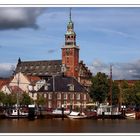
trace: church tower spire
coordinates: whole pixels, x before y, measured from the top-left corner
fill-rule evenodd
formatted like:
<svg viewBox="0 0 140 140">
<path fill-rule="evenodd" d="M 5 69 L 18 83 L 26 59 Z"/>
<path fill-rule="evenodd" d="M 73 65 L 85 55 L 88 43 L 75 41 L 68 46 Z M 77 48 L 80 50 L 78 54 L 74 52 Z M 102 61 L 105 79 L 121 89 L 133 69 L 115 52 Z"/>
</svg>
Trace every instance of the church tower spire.
<svg viewBox="0 0 140 140">
<path fill-rule="evenodd" d="M 71 22 L 71 9 L 70 7 L 70 11 L 69 18 Z"/>
<path fill-rule="evenodd" d="M 72 20 L 71 8 L 70 7 L 69 16 L 69 20 L 67 26 L 67 30 L 65 34 L 65 44 L 62 49 L 62 64 L 65 65 L 66 69 L 65 75 L 70 76 L 77 78 L 78 78 L 78 74 L 79 60 L 79 48 L 76 44 L 76 33 L 74 31 L 74 24 Z"/>
</svg>

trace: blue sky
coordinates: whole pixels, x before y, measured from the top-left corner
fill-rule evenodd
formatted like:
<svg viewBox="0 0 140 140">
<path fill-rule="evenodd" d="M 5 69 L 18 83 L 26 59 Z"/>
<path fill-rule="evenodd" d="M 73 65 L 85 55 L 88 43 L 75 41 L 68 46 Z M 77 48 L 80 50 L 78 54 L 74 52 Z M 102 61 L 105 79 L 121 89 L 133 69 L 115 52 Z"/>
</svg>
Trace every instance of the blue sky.
<svg viewBox="0 0 140 140">
<path fill-rule="evenodd" d="M 114 79 L 140 79 L 140 12 L 140 7 L 73 7 L 72 9 L 72 19 L 74 23 L 76 35 L 77 35 L 77 44 L 80 48 L 80 57 L 93 73 L 95 75 L 99 71 L 109 74 L 109 65 L 113 63 L 113 73 Z M 40 60 L 61 59 L 61 48 L 64 44 L 64 35 L 66 31 L 66 27 L 69 19 L 69 8 L 65 7 L 61 8 L 61 7 L 49 7 L 16 8 L 12 7 L 6 8 L 2 7 L 0 10 L 0 76 L 4 76 L 8 75 L 13 66 L 16 66 L 17 61 L 19 57 L 24 61 L 36 60 Z"/>
</svg>

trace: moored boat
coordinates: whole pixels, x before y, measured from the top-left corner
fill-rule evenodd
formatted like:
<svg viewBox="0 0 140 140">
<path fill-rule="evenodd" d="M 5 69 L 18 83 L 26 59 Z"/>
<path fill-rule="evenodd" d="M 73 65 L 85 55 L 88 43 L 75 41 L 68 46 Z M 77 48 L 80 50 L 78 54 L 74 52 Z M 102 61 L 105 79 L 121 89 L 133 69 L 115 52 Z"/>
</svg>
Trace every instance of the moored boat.
<svg viewBox="0 0 140 140">
<path fill-rule="evenodd" d="M 16 108 L 17 109 L 12 109 L 10 113 L 7 113 L 6 111 L 5 116 L 7 118 L 14 118 L 12 119 L 21 118 L 27 118 L 28 117 L 28 113 L 23 112 L 19 110 Z"/>
<path fill-rule="evenodd" d="M 87 114 L 86 116 L 85 113 L 81 112 L 83 113 L 77 112 L 72 111 L 69 115 L 67 115 L 68 118 L 73 119 L 83 119 L 88 118 Z"/>
<path fill-rule="evenodd" d="M 128 112 L 130 113 L 125 113 L 126 118 L 129 119 L 135 119 L 136 117 L 136 113 L 134 112 Z"/>
</svg>

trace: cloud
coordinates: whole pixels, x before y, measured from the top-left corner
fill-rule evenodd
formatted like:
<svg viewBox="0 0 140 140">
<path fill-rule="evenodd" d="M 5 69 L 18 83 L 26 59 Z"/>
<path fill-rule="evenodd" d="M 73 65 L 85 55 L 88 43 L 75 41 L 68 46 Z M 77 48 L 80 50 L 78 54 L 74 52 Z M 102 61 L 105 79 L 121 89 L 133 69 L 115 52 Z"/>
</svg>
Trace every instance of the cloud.
<svg viewBox="0 0 140 140">
<path fill-rule="evenodd" d="M 56 49 L 51 49 L 47 51 L 49 54 L 53 53 L 57 51 Z"/>
<path fill-rule="evenodd" d="M 41 15 L 43 13 L 44 9 L 45 8 L 39 8 L 23 7 L 19 7 L 15 8 L 11 7 L 10 8 L 8 7 L 4 8 L 6 7 L 1 7 L 0 10 L 0 30 L 14 29 L 27 28 L 27 27 L 30 28 L 37 29 L 38 27 L 37 22 L 36 24 L 37 20 L 37 17 Z"/>
<path fill-rule="evenodd" d="M 136 61 L 124 63 L 112 63 L 112 76 L 114 80 L 120 80 L 124 79 L 129 80 L 135 80 L 140 79 L 140 60 L 136 60 Z M 106 63 L 103 62 L 103 61 L 96 59 L 92 64 L 88 66 L 89 68 L 93 74 L 94 75 L 96 75 L 97 72 L 102 72 L 108 74 L 106 75 L 110 75 L 110 64 Z M 15 68 L 15 64 L 11 63 L 1 63 L 0 66 L 0 77 L 8 77 L 12 75 L 13 71 Z"/>
<path fill-rule="evenodd" d="M 124 63 L 112 63 L 112 76 L 114 80 L 120 80 L 124 79 L 129 80 L 135 80 L 140 79 L 140 60 L 136 60 L 136 61 Z M 106 75 L 110 75 L 110 64 L 107 64 L 99 60 L 94 60 L 96 61 L 93 61 L 92 65 L 89 66 L 89 69 L 92 71 L 93 75 L 96 75 L 97 72 L 102 72 L 108 74 Z"/>
<path fill-rule="evenodd" d="M 8 77 L 12 75 L 13 71 L 15 68 L 14 64 L 15 65 L 16 64 L 8 63 L 1 63 L 0 66 L 0 77 Z"/>
<path fill-rule="evenodd" d="M 110 29 L 106 28 L 92 28 L 93 31 L 104 32 L 104 33 L 108 33 L 120 36 L 127 38 L 140 39 L 140 38 L 130 34 L 120 31 Z"/>
</svg>

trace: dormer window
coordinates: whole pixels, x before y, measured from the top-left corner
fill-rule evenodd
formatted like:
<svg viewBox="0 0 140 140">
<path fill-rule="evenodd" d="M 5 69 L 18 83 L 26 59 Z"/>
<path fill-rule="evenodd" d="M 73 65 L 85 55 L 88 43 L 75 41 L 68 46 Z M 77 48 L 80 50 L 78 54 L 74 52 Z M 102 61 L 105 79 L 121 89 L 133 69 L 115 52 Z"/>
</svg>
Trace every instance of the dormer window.
<svg viewBox="0 0 140 140">
<path fill-rule="evenodd" d="M 48 85 L 45 85 L 44 89 L 47 90 L 48 90 Z"/>
<path fill-rule="evenodd" d="M 44 87 L 44 90 L 48 90 L 50 85 L 48 82 Z"/>
<path fill-rule="evenodd" d="M 72 84 L 67 85 L 69 86 L 69 91 L 74 91 L 74 85 Z"/>
</svg>

